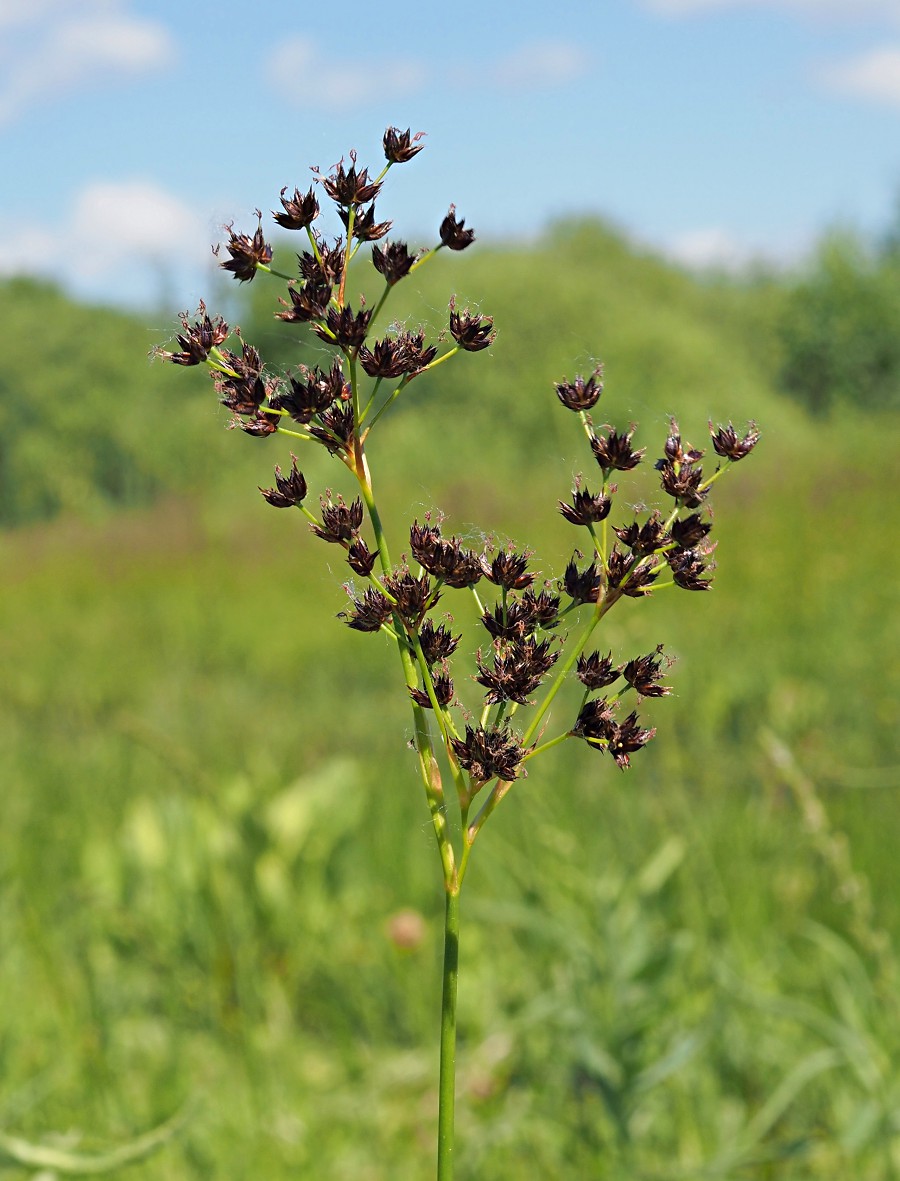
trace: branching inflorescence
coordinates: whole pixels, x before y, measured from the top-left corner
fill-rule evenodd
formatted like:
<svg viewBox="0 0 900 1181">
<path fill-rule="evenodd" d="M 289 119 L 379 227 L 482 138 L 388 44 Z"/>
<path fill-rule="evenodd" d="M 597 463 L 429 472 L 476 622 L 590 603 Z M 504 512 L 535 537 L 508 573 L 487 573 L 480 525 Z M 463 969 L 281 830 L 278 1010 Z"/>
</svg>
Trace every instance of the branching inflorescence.
<svg viewBox="0 0 900 1181">
<path fill-rule="evenodd" d="M 598 470 L 595 483 L 577 486 L 558 509 L 566 521 L 582 531 L 583 545 L 556 579 L 538 580 L 529 552 L 507 547 L 470 548 L 458 536 L 445 536 L 440 518 L 429 513 L 403 531 L 409 547 L 398 565 L 391 558 L 366 455 L 368 434 L 411 383 L 459 353 L 484 351 L 496 337 L 492 319 L 457 307 L 451 298 L 447 333 L 427 344 L 423 333 L 398 329 L 372 340 L 372 330 L 393 288 L 441 250 L 462 251 L 475 237 L 451 205 L 432 250 L 413 253 L 405 242 L 387 239 L 392 223 L 376 219 L 375 204 L 388 171 L 419 153 L 421 136 L 389 128 L 383 141 L 386 163 L 376 177 L 357 167 L 355 152 L 315 180 L 307 192 L 282 190 L 276 224 L 306 236 L 294 277 L 275 272 L 260 213 L 252 236 L 229 230 L 223 267 L 244 283 L 263 271 L 288 283 L 278 318 L 289 324 L 305 323 L 335 353 L 329 366 L 300 367 L 280 377 L 267 372 L 258 351 L 201 306 L 195 318 L 184 314 L 176 351 L 160 354 L 177 365 L 207 365 L 221 403 L 232 412 L 232 425 L 257 438 L 281 436 L 323 446 L 354 475 L 359 493 L 350 503 L 326 493 L 316 513 L 307 506 L 308 486 L 294 454 L 287 474 L 276 466 L 273 487 L 259 490 L 271 506 L 301 510 L 317 538 L 344 549 L 348 566 L 367 586 L 353 595 L 341 618 L 355 631 L 388 633 L 396 644 L 414 717 L 416 750 L 440 853 L 448 902 L 448 948 L 458 920 L 455 906 L 472 847 L 484 823 L 531 760 L 568 738 L 580 739 L 624 770 L 654 735 L 630 705 L 671 693 L 662 680 L 669 663 L 661 647 L 622 662 L 589 646 L 599 622 L 621 598 L 641 599 L 667 586 L 707 592 L 713 566 L 707 501 L 712 483 L 753 449 L 760 435 L 752 425 L 743 436 L 730 425 L 710 428 L 712 448 L 721 461 L 708 476 L 701 465 L 704 452 L 684 441 L 674 419 L 654 469 L 670 507 L 613 527 L 617 475 L 640 465 L 646 450 L 632 447 L 635 428 L 595 427 L 591 415 L 603 392 L 602 369 L 555 385 L 560 405 L 579 417 Z M 469 715 L 457 699 L 451 665 L 461 638 L 437 614 L 451 591 L 473 596 L 484 632 L 472 673 L 484 692 L 480 716 Z M 385 287 L 373 308 L 347 298 L 348 267 L 365 242 Z M 445 1026 L 442 1041 L 442 1178 L 448 1178 L 452 1145 L 452 1039 Z M 580 705 L 561 732 L 546 740 L 541 729 L 561 685 L 575 677 L 583 688 Z M 438 752 L 442 752 L 458 796 L 462 825 L 461 848 L 455 848 L 448 826 Z M 345 233 L 329 240 L 318 228 L 321 195 L 334 205 Z M 444 1017 L 455 994 L 455 959 L 445 971 Z M 518 727 L 519 710 L 532 709 L 528 722 Z M 484 802 L 475 817 L 469 815 L 478 794 Z M 447 996 L 447 973 L 452 969 L 452 996 Z"/>
</svg>

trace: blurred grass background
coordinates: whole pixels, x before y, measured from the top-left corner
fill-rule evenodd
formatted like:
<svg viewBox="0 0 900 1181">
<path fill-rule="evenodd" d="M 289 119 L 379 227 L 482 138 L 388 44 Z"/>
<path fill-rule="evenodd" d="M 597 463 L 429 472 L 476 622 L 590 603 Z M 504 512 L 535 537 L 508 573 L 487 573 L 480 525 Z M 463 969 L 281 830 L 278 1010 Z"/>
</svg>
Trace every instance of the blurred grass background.
<svg viewBox="0 0 900 1181">
<path fill-rule="evenodd" d="M 755 455 L 714 487 L 719 568 L 712 595 L 668 593 L 617 608 L 601 641 L 624 659 L 662 642 L 676 655 L 675 696 L 647 709 L 660 732 L 627 775 L 573 743 L 536 762 L 483 833 L 463 901 L 458 1175 L 488 1181 L 540 1178 L 894 1178 L 900 1175 L 900 1022 L 894 942 L 898 933 L 897 550 L 890 513 L 896 482 L 900 270 L 894 253 L 830 239 L 804 275 L 697 280 L 637 251 L 599 222 L 560 223 L 530 248 L 485 247 L 431 264 L 398 288 L 385 320 L 444 325 L 448 296 L 494 317 L 499 335 L 490 353 L 461 357 L 414 385 L 373 436 L 370 461 L 396 556 L 412 518 L 438 506 L 452 531 L 515 538 L 546 576 L 559 573 L 577 538 L 555 509 L 591 458 L 574 417 L 558 406 L 552 383 L 605 361 L 607 388 L 594 419 L 639 426 L 636 442 L 658 455 L 672 412 L 687 438 L 702 445 L 707 419 L 760 422 L 764 439 Z M 411 1178 L 431 1175 L 436 1107 L 441 889 L 428 816 L 408 746 L 410 715 L 389 644 L 340 625 L 345 568 L 292 513 L 272 512 L 257 495 L 290 448 L 226 432 L 208 379 L 143 359 L 176 328 L 171 311 L 136 321 L 21 279 L 0 286 L 9 351 L 0 382 L 0 736 L 4 806 L 0 837 L 0 1127 L 29 1139 L 84 1150 L 125 1140 L 193 1100 L 188 1131 L 128 1175 L 138 1178 Z M 276 368 L 320 359 L 316 345 L 270 317 L 277 291 L 258 282 L 222 295 L 223 309 Z M 311 488 L 352 492 L 336 462 L 301 453 Z M 657 501 L 655 479 L 641 470 L 620 480 L 620 503 Z M 410 947 L 395 931 L 406 910 Z"/>
</svg>

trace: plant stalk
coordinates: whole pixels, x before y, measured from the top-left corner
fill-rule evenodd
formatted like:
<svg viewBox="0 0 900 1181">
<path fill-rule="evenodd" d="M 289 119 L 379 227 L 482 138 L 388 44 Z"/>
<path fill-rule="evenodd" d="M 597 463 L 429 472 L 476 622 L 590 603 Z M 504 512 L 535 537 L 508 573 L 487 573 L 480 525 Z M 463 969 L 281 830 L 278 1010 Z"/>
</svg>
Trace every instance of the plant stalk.
<svg viewBox="0 0 900 1181">
<path fill-rule="evenodd" d="M 447 889 L 446 894 L 440 1051 L 437 1181 L 453 1181 L 456 1027 L 459 930 L 459 887 Z"/>
</svg>

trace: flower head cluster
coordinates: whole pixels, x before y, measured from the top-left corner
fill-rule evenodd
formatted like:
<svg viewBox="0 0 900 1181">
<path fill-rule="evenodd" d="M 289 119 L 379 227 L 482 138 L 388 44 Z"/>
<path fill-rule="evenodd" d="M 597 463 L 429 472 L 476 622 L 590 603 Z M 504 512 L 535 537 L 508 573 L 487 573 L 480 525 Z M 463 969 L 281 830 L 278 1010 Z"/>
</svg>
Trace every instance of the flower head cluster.
<svg viewBox="0 0 900 1181">
<path fill-rule="evenodd" d="M 449 302 L 447 331 L 431 342 L 423 331 L 396 325 L 374 334 L 381 308 L 396 286 L 440 250 L 464 251 L 476 237 L 451 204 L 430 251 L 413 252 L 403 239 L 388 236 L 393 224 L 377 211 L 390 170 L 413 159 L 422 150 L 421 135 L 388 127 L 383 138 L 384 165 L 378 170 L 360 164 L 354 151 L 324 174 L 315 168 L 311 186 L 284 186 L 273 222 L 282 230 L 303 235 L 293 274 L 276 271 L 259 210 L 251 235 L 228 227 L 222 268 L 243 284 L 263 272 L 283 285 L 277 321 L 307 324 L 328 355 L 317 364 L 275 374 L 267 370 L 258 350 L 201 305 L 194 320 L 182 315 L 174 349 L 160 355 L 180 366 L 208 366 L 218 398 L 231 414 L 231 424 L 257 439 L 283 435 L 322 447 L 343 465 L 358 487 L 347 497 L 326 490 L 315 513 L 308 507 L 308 483 L 293 452 L 286 472 L 276 465 L 273 485 L 259 490 L 272 507 L 301 509 L 316 537 L 339 550 L 356 579 L 341 617 L 352 631 L 386 635 L 400 647 L 407 696 L 416 712 L 416 741 L 424 768 L 434 764 L 434 741 L 444 746 L 465 812 L 473 794 L 495 779 L 498 793 L 524 773 L 524 762 L 543 751 L 533 743 L 551 721 L 548 708 L 568 677 L 578 695 L 564 732 L 546 744 L 578 737 L 625 769 L 656 732 L 621 705 L 629 693 L 638 704 L 670 696 L 663 646 L 622 662 L 588 643 L 607 612 L 622 599 L 640 600 L 670 587 L 703 592 L 711 587 L 712 522 L 707 505 L 712 482 L 730 465 L 744 459 L 759 442 L 759 430 L 709 425 L 712 449 L 720 462 L 713 475 L 703 473 L 703 451 L 684 441 L 674 418 L 655 466 L 662 506 L 636 512 L 620 503 L 618 479 L 631 478 L 647 451 L 634 445 L 635 427 L 594 426 L 591 415 L 604 392 L 603 367 L 554 383 L 557 402 L 581 419 L 595 466 L 586 484 L 578 475 L 569 500 L 558 500 L 559 513 L 584 539 L 564 568 L 547 577 L 534 568 L 532 550 L 480 540 L 476 545 L 442 529 L 442 518 L 427 512 L 407 528 L 409 551 L 394 565 L 375 503 L 366 450 L 368 434 L 413 380 L 453 356 L 484 352 L 496 339 L 493 318 Z M 350 265 L 363 247 L 368 252 L 382 295 L 373 304 L 345 292 Z M 462 644 L 451 615 L 437 616 L 454 594 L 475 604 L 481 642 Z M 475 655 L 464 678 L 453 674 L 461 650 Z M 330 238 L 322 227 L 330 204 L 338 233 Z"/>
</svg>

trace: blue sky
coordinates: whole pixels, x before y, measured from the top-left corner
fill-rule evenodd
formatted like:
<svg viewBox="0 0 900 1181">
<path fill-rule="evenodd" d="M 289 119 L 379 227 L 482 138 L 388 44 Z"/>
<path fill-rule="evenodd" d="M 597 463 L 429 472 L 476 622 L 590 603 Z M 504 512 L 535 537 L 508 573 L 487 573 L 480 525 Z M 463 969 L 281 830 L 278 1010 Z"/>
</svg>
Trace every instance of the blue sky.
<svg viewBox="0 0 900 1181">
<path fill-rule="evenodd" d="M 332 7 L 280 0 L 0 0 L 0 212 L 5 230 L 0 272 L 48 274 L 82 297 L 136 304 L 171 300 L 190 307 L 209 289 L 209 247 L 227 221 L 252 231 L 254 207 L 271 210 L 283 185 L 307 187 L 310 163 L 327 168 L 351 147 L 379 169 L 381 133 L 388 124 L 427 131 L 426 151 L 390 176 L 378 213 L 395 221 L 394 236 L 430 241 L 451 200 L 481 238 L 532 238 L 555 216 L 593 212 L 612 220 L 636 239 L 691 265 L 739 265 L 756 255 L 791 264 L 802 258 L 821 232 L 839 222 L 873 234 L 887 226 L 900 190 L 900 0 L 530 0 L 450 6 L 403 0 L 382 5 L 346 0 Z"/>
</svg>

